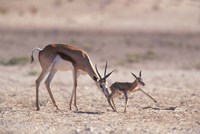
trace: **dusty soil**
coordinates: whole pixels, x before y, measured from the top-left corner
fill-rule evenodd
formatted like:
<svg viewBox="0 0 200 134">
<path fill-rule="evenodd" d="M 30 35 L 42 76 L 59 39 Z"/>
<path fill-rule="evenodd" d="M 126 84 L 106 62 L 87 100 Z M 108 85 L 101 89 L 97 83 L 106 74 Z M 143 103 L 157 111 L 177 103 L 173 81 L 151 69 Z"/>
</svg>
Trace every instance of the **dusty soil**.
<svg viewBox="0 0 200 134">
<path fill-rule="evenodd" d="M 60 133 L 100 133 L 152 133 L 157 134 L 162 133 L 189 134 L 187 133 L 200 134 L 200 76 L 200 44 L 199 22 L 197 11 L 199 11 L 199 1 L 185 0 L 179 3 L 175 1 L 155 0 L 151 3 L 144 0 L 140 2 L 132 1 L 127 1 L 124 3 L 120 1 L 112 1 L 106 4 L 99 2 L 96 4 L 92 2 L 88 1 L 84 3 L 78 0 L 71 1 L 67 4 L 54 3 L 53 1 L 41 4 L 16 0 L 13 4 L 1 0 L 0 9 L 0 86 L 0 133 Z M 146 85 L 143 90 L 153 96 L 158 102 L 154 103 L 141 92 L 137 92 L 133 94 L 129 94 L 129 105 L 127 109 L 127 113 L 123 114 L 124 104 L 124 98 L 115 99 L 115 101 L 118 112 L 112 111 L 103 95 L 89 76 L 81 76 L 78 81 L 77 100 L 79 111 L 69 110 L 69 101 L 73 85 L 71 72 L 58 72 L 53 81 L 51 86 L 54 97 L 60 109 L 56 111 L 52 104 L 43 82 L 40 88 L 40 111 L 35 111 L 35 81 L 40 73 L 41 69 L 37 60 L 31 65 L 26 61 L 30 59 L 31 50 L 36 47 L 42 48 L 49 43 L 64 43 L 76 45 L 88 52 L 94 64 L 98 63 L 101 73 L 107 60 L 109 64 L 109 71 L 115 69 L 117 70 L 108 80 L 109 85 L 116 81 L 126 81 L 130 82 L 134 80 L 130 72 L 137 74 L 142 70 L 142 76 Z M 76 9 L 79 3 L 85 5 L 79 10 L 73 10 L 75 17 L 72 19 L 68 19 L 74 16 L 68 13 L 67 21 L 63 20 L 64 24 L 69 24 L 68 28 L 62 25 L 62 19 L 66 16 L 63 12 L 67 7 Z M 149 12 L 151 17 L 154 17 L 153 22 L 141 26 L 134 23 L 132 19 L 128 19 L 133 14 L 127 14 L 134 9 L 137 23 L 146 22 L 146 13 Z M 56 10 L 55 14 L 49 15 L 47 11 L 52 12 L 58 5 L 60 10 Z M 169 16 L 172 16 L 173 23 L 168 24 Z M 129 7 L 120 14 L 117 8 L 123 9 Z M 25 63 L 18 62 L 16 58 L 22 58 Z M 10 60 L 16 60 L 16 65 L 11 65 Z M 77 20 L 78 12 L 84 18 Z M 104 16 L 110 19 L 106 26 Z M 95 15 L 99 15 L 92 24 L 91 22 Z M 122 17 L 123 23 L 115 21 Z M 120 16 L 112 15 L 116 10 Z M 45 16 L 47 18 L 44 22 L 40 20 Z M 94 15 L 89 13 L 95 9 Z M 46 28 L 41 27 L 47 22 Z M 42 4 L 46 4 L 46 7 L 42 8 Z M 177 14 L 173 14 L 172 11 L 177 11 Z M 52 8 L 52 3 L 57 6 Z M 33 18 L 33 22 L 30 22 L 30 18 Z M 37 53 L 33 56 L 37 59 Z M 16 2 L 21 3 L 16 6 Z M 155 20 L 160 20 L 155 24 Z M 187 20 L 183 24 L 180 22 Z M 103 24 L 101 29 L 99 24 Z M 71 2 L 71 6 L 67 5 Z M 163 16 L 162 20 L 159 16 Z M 55 19 L 60 21 L 52 21 Z"/>
<path fill-rule="evenodd" d="M 40 97 L 41 111 L 35 111 L 35 88 L 34 83 L 41 70 L 37 61 L 33 64 L 9 66 L 1 65 L 0 82 L 1 86 L 0 93 L 0 102 L 1 118 L 0 129 L 2 133 L 200 133 L 200 109 L 199 72 L 196 68 L 199 55 L 199 46 L 197 45 L 199 41 L 198 35 L 191 35 L 191 38 L 186 39 L 187 35 L 172 35 L 165 39 L 163 35 L 157 34 L 148 34 L 108 35 L 99 37 L 99 34 L 92 34 L 92 39 L 90 33 L 75 33 L 67 37 L 76 41 L 79 47 L 87 50 L 94 63 L 98 63 L 102 72 L 106 59 L 109 63 L 109 70 L 118 69 L 108 80 L 109 84 L 118 81 L 127 81 L 132 82 L 134 79 L 129 72 L 138 73 L 141 69 L 143 72 L 143 78 L 147 86 L 143 89 L 153 96 L 159 102 L 155 104 L 140 92 L 129 95 L 129 105 L 127 114 L 123 114 L 124 99 L 115 99 L 118 112 L 113 112 L 107 103 L 105 98 L 97 88 L 94 83 L 88 76 L 79 77 L 78 96 L 78 101 L 79 111 L 69 111 L 68 105 L 73 83 L 72 82 L 71 72 L 61 72 L 56 75 L 52 84 L 52 91 L 61 110 L 56 112 L 51 102 L 45 87 L 42 83 L 40 93 Z M 29 56 L 32 49 L 36 46 L 44 47 L 47 43 L 40 44 L 32 42 L 37 34 L 43 32 L 12 32 L 6 32 L 4 31 L 0 41 L 15 37 L 8 41 L 15 42 L 7 48 L 9 44 L 1 45 L 1 51 L 2 57 Z M 153 56 L 149 58 L 143 58 L 132 62 L 127 59 L 127 54 L 137 54 L 142 58 L 150 49 Z M 44 42 L 41 40 L 52 40 L 52 32 L 46 32 L 40 35 L 36 42 Z M 62 32 L 58 34 L 61 41 L 68 33 Z M 81 41 L 87 44 L 95 44 L 88 47 L 81 45 Z M 168 40 L 175 45 L 166 45 L 164 40 Z M 161 110 L 169 107 L 175 107 L 175 110 Z M 24 37 L 28 43 L 18 39 Z M 16 50 L 17 45 L 24 46 Z M 134 45 L 135 41 L 140 43 L 140 45 Z M 181 41 L 183 44 L 177 46 Z M 10 52 L 5 52 L 6 49 Z M 122 42 L 129 42 L 127 44 Z"/>
</svg>

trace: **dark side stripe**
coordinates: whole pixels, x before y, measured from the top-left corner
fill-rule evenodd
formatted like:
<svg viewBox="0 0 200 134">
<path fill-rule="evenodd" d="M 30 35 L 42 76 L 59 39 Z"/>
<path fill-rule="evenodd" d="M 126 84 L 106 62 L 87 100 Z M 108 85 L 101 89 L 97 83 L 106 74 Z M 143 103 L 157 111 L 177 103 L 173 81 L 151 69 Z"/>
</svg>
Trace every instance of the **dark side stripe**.
<svg viewBox="0 0 200 134">
<path fill-rule="evenodd" d="M 57 52 L 57 56 L 58 54 L 63 60 L 70 61 L 74 66 L 75 62 L 74 59 L 67 55 L 61 52 Z"/>
</svg>

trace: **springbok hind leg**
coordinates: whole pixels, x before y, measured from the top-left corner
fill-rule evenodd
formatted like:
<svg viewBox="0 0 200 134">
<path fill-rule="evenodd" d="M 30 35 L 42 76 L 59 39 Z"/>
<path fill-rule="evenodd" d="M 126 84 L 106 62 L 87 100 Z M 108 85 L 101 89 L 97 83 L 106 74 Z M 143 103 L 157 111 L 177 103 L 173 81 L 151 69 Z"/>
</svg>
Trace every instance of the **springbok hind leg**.
<svg viewBox="0 0 200 134">
<path fill-rule="evenodd" d="M 41 73 L 36 81 L 36 109 L 37 111 L 40 110 L 39 103 L 39 87 L 41 82 L 46 75 L 48 71 L 44 69 L 43 69 Z"/>
<path fill-rule="evenodd" d="M 58 111 L 58 106 L 57 106 L 52 93 L 50 88 L 50 84 L 57 71 L 58 70 L 52 69 L 51 70 L 46 80 L 45 79 L 45 84 L 48 92 L 53 104 L 56 108 Z"/>
</svg>

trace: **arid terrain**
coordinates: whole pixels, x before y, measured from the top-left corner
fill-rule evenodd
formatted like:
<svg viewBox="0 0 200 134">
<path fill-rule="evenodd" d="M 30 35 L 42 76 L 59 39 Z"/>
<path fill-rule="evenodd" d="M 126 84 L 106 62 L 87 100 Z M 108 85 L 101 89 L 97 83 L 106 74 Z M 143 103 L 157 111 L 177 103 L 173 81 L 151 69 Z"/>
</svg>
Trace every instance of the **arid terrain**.
<svg viewBox="0 0 200 134">
<path fill-rule="evenodd" d="M 172 133 L 177 134 L 200 134 L 200 14 L 200 2 L 197 0 L 152 0 L 151 2 L 148 0 L 120 0 L 98 0 L 95 2 L 91 0 L 49 0 L 43 1 L 17 0 L 10 2 L 4 0 L 0 0 L 0 114 L 0 133 L 5 134 L 25 133 L 30 134 L 46 133 L 49 134 L 54 133 L 63 134 L 67 133 L 74 134 L 91 134 L 95 133 L 100 134 L 108 133 L 133 134 L 139 134 L 143 133 L 154 134 Z M 131 71 L 138 75 L 139 71 L 142 70 L 142 77 L 146 85 L 143 89 L 159 102 L 155 103 L 140 92 L 129 94 L 129 100 L 127 109 L 127 113 L 123 113 L 124 105 L 124 97 L 114 99 L 118 112 L 112 111 L 106 99 L 89 76 L 82 76 L 78 78 L 77 101 L 79 112 L 74 109 L 69 111 L 69 102 L 73 84 L 71 72 L 58 72 L 54 78 L 51 86 L 54 97 L 60 109 L 59 111 L 54 108 L 44 84 L 42 83 L 40 89 L 40 111 L 35 111 L 35 81 L 40 73 L 41 69 L 37 57 L 37 53 L 34 54 L 35 62 L 29 65 L 31 52 L 33 48 L 38 47 L 42 48 L 51 43 L 58 43 L 71 44 L 81 48 L 87 52 L 91 57 L 93 64 L 97 64 L 102 74 L 107 60 L 108 62 L 108 71 L 116 70 L 108 79 L 109 86 L 116 81 L 129 82 L 135 81 Z"/>
</svg>

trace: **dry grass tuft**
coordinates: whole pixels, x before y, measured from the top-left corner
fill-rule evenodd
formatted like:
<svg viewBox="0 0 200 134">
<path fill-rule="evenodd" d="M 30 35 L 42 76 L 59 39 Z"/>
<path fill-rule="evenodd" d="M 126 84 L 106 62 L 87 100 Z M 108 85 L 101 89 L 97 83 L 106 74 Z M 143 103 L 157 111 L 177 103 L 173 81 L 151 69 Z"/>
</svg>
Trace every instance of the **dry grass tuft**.
<svg viewBox="0 0 200 134">
<path fill-rule="evenodd" d="M 198 70 L 200 70 L 200 62 L 196 62 L 195 64 L 194 62 L 194 68 Z"/>
<path fill-rule="evenodd" d="M 120 65 L 122 65 L 130 63 L 137 63 L 142 62 L 146 60 L 152 60 L 156 58 L 156 53 L 154 51 L 150 50 L 148 51 L 143 54 L 127 54 L 124 59 L 121 60 L 117 63 Z"/>
<path fill-rule="evenodd" d="M 29 62 L 29 58 L 25 56 L 21 57 L 14 57 L 10 59 L 5 61 L 3 60 L 0 61 L 0 64 L 6 66 L 20 65 L 24 65 Z"/>
<path fill-rule="evenodd" d="M 31 70 L 27 73 L 29 74 L 27 75 L 34 76 L 38 75 L 38 72 L 34 70 Z"/>
</svg>

